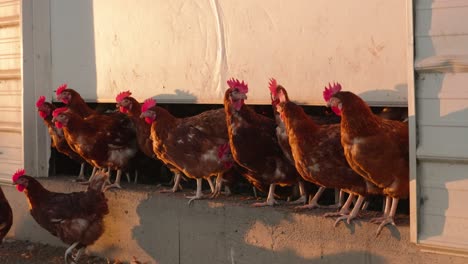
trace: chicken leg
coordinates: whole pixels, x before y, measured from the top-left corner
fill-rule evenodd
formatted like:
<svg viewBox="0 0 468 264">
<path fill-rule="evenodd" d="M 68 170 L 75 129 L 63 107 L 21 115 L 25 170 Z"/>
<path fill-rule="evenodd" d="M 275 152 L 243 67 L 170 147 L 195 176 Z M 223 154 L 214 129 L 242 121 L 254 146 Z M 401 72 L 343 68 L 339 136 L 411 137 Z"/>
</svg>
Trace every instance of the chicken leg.
<svg viewBox="0 0 468 264">
<path fill-rule="evenodd" d="M 318 204 L 318 200 L 321 196 L 325 190 L 325 187 L 319 187 L 319 188 L 316 193 L 313 197 L 309 202 L 307 205 L 299 206 L 295 208 L 297 209 L 311 209 L 318 208 L 322 207 Z"/>
<path fill-rule="evenodd" d="M 182 189 L 180 185 L 180 183 L 181 177 L 182 177 L 180 172 L 175 172 L 174 179 L 174 183 L 173 188 L 169 189 L 161 190 L 160 193 L 177 192 L 179 188 Z"/>
<path fill-rule="evenodd" d="M 66 264 L 73 264 L 77 263 L 77 259 L 72 256 L 72 251 L 78 246 L 79 242 L 74 242 L 65 252 L 65 254 L 64 259 Z M 70 263 L 70 259 L 71 257 L 71 261 Z"/>
<path fill-rule="evenodd" d="M 354 200 L 354 194 L 349 194 L 348 198 L 345 203 L 339 211 L 339 212 L 326 213 L 325 212 L 324 217 L 328 217 L 341 216 L 346 215 L 350 213 L 350 209 L 349 209 Z"/>
<path fill-rule="evenodd" d="M 293 205 L 300 204 L 305 204 L 307 201 L 307 197 L 303 180 L 298 182 L 299 188 L 300 197 L 296 200 L 289 203 L 289 204 Z"/>
<path fill-rule="evenodd" d="M 212 181 L 211 177 L 207 177 L 206 179 L 209 184 L 211 191 L 212 194 L 216 193 L 215 192 L 215 187 Z"/>
<path fill-rule="evenodd" d="M 188 203 L 189 206 L 194 200 L 198 200 L 203 198 L 202 187 L 202 183 L 203 179 L 202 178 L 198 178 L 196 179 L 197 183 L 197 187 L 196 194 L 195 196 L 191 196 L 185 197 L 189 199 L 190 199 Z"/>
<path fill-rule="evenodd" d="M 122 188 L 120 184 L 121 176 L 122 172 L 123 171 L 119 169 L 118 171 L 117 169 L 117 173 L 116 178 L 113 184 L 112 184 L 105 186 L 104 191 L 106 191 L 111 188 L 117 188 L 121 189 Z"/>
<path fill-rule="evenodd" d="M 342 216 L 337 218 L 334 225 L 336 227 L 341 220 L 346 220 L 346 221 L 349 225 L 353 219 L 357 217 L 360 210 L 365 199 L 365 197 L 361 195 L 360 194 L 355 204 L 353 209 L 350 214 Z"/>
<path fill-rule="evenodd" d="M 76 182 L 81 182 L 86 181 L 85 175 L 84 172 L 85 166 L 85 162 L 84 162 L 82 163 L 81 163 L 80 167 L 80 171 L 78 177 L 73 181 Z"/>
<path fill-rule="evenodd" d="M 394 217 L 396 213 L 397 205 L 398 207 L 399 198 L 391 198 L 387 196 L 386 199 L 385 211 L 383 217 L 371 219 L 372 224 L 373 223 L 380 223 L 380 224 L 377 230 L 376 235 L 377 236 L 379 235 L 383 228 L 385 226 L 389 224 L 395 226 Z M 391 202 L 391 206 L 390 208 L 390 204 Z"/>
<path fill-rule="evenodd" d="M 273 206 L 278 204 L 279 203 L 275 200 L 274 195 L 276 184 L 270 184 L 269 189 L 269 190 L 266 202 L 258 203 L 251 204 L 253 205 L 251 206 L 258 207 L 269 206 Z"/>
</svg>

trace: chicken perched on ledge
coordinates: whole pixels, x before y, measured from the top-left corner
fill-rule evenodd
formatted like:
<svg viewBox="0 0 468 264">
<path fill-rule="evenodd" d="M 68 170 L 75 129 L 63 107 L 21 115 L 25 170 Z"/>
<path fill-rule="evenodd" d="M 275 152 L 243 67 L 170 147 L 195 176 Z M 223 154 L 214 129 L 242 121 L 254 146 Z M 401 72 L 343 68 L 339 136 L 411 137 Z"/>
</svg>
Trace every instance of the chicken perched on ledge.
<svg viewBox="0 0 468 264">
<path fill-rule="evenodd" d="M 99 113 L 88 106 L 78 92 L 70 88 L 66 84 L 62 84 L 56 91 L 57 100 L 59 100 L 66 104 L 70 112 L 72 112 L 90 123 L 102 126 L 99 130 L 105 134 L 108 132 L 113 135 L 120 134 L 119 138 L 116 139 L 121 141 L 116 145 L 127 144 L 128 147 L 132 147 L 132 157 L 126 158 L 126 161 L 134 157 L 138 149 L 136 143 L 135 128 L 128 116 L 119 112 L 103 113 Z M 107 186 L 107 188 L 112 188 L 114 187 L 121 188 L 120 181 L 122 170 L 117 168 L 123 166 L 110 166 L 117 170 L 117 175 L 114 184 Z M 78 142 L 69 143 L 70 138 L 66 140 L 70 146 L 81 144 Z M 72 147 L 72 149 L 82 156 L 86 161 L 88 158 L 83 156 L 81 152 Z M 130 182 L 130 178 L 127 172 L 127 178 Z M 107 169 L 108 167 L 101 167 L 101 169 Z M 93 136 L 89 132 L 87 136 Z M 128 167 L 126 163 L 123 167 Z M 87 140 L 89 144 L 91 140 Z M 98 162 L 102 164 L 104 162 Z"/>
<path fill-rule="evenodd" d="M 108 177 L 108 173 L 97 172 L 85 192 L 61 193 L 52 192 L 44 188 L 39 181 L 32 177 L 25 175 L 25 170 L 19 170 L 11 177 L 19 192 L 24 192 L 29 202 L 31 215 L 39 225 L 68 245 L 72 245 L 65 251 L 65 263 L 77 263 L 86 246 L 93 244 L 104 232 L 103 217 L 109 213 L 106 197 L 102 191 L 103 186 Z M 77 250 L 74 255 L 73 250 Z"/>
<path fill-rule="evenodd" d="M 10 229 L 12 225 L 13 221 L 13 217 L 12 210 L 8 201 L 5 196 L 1 187 L 0 188 L 0 245 L 3 241 L 3 238 L 6 236 Z"/>
<path fill-rule="evenodd" d="M 387 120 L 373 114 L 367 104 L 359 97 L 351 92 L 341 90 L 341 84 L 333 84 L 324 90 L 324 99 L 336 114 L 341 115 L 341 142 L 347 160 L 350 166 L 354 170 L 366 180 L 373 183 L 383 190 L 383 194 L 387 197 L 383 217 L 371 220 L 380 224 L 377 230 L 377 236 L 386 224 L 395 225 L 394 218 L 398 203 L 400 198 L 407 198 L 409 194 L 409 160 L 408 123 L 391 120 Z"/>
<path fill-rule="evenodd" d="M 65 155 L 71 159 L 81 164 L 80 172 L 75 181 L 83 181 L 87 179 L 85 179 L 84 170 L 86 162 L 81 156 L 72 150 L 66 141 L 64 137 L 62 129 L 57 128 L 52 121 L 52 113 L 56 108 L 52 103 L 46 102 L 44 96 L 40 96 L 36 103 L 39 115 L 43 120 L 48 129 L 49 134 L 52 140 L 52 147 L 56 148 L 57 151 Z M 93 172 L 94 175 L 94 169 Z"/>
<path fill-rule="evenodd" d="M 151 138 L 151 124 L 147 123 L 144 119 L 140 118 L 141 112 L 141 105 L 135 98 L 131 97 L 132 92 L 128 91 L 120 92 L 116 97 L 116 106 L 122 114 L 126 114 L 130 118 L 134 125 L 136 130 L 136 136 L 139 149 L 148 157 L 155 160 L 160 161 L 156 156 L 153 151 L 153 142 Z M 182 189 L 181 184 L 178 188 Z"/>
<path fill-rule="evenodd" d="M 319 207 L 317 201 L 325 188 L 338 188 L 350 194 L 340 213 L 345 215 L 338 218 L 336 222 L 346 219 L 349 224 L 351 220 L 356 217 L 367 194 L 379 194 L 380 190 L 376 186 L 362 178 L 350 168 L 344 156 L 340 138 L 340 124 L 324 125 L 318 125 L 304 112 L 303 108 L 290 101 L 286 94 L 286 90 L 274 82 L 270 84 L 270 90 L 274 92 L 278 100 L 276 108 L 285 127 L 286 137 L 288 138 L 296 168 L 304 180 L 311 182 L 321 187 L 309 204 L 303 208 L 312 208 Z M 356 194 L 358 199 L 352 213 L 348 215 L 350 206 Z"/>
<path fill-rule="evenodd" d="M 278 85 L 276 79 L 270 79 L 269 87 L 271 99 L 271 102 L 275 119 L 277 125 L 276 130 L 276 134 L 279 146 L 282 150 L 284 155 L 291 164 L 295 167 L 295 162 L 293 158 L 291 147 L 289 143 L 289 140 L 285 125 L 277 109 L 277 106 L 280 102 L 278 96 L 280 93 L 289 102 L 289 98 L 286 90 L 283 86 Z M 307 194 L 310 190 L 306 191 L 306 185 L 308 186 L 312 184 L 307 184 L 300 180 L 298 186 L 299 184 L 299 192 L 302 198 L 291 203 L 295 204 L 303 204 L 308 201 L 306 201 Z M 326 187 L 319 187 L 319 189 L 314 197 L 306 207 L 300 207 L 303 208 L 308 208 L 319 207 L 317 202 L 321 195 L 324 191 Z M 338 208 L 342 206 L 343 194 L 340 190 L 340 198 L 337 204 L 328 207 Z M 310 187 L 307 189 L 311 189 Z"/>
<path fill-rule="evenodd" d="M 62 107 L 53 111 L 53 121 L 58 128 L 63 130 L 65 138 L 71 149 L 78 153 L 89 163 L 98 168 L 109 168 L 117 170 L 117 176 L 114 184 L 106 186 L 107 189 L 114 187 L 120 188 L 121 171 L 127 169 L 131 160 L 135 155 L 137 151 L 136 141 L 134 132 L 133 125 L 128 118 L 109 118 L 103 115 L 92 115 L 87 118 L 83 118 L 66 107 Z"/>
<path fill-rule="evenodd" d="M 214 176 L 223 177 L 221 176 L 231 168 L 224 167 L 224 162 L 219 159 L 217 155 L 219 147 L 229 141 L 225 122 L 225 117 L 223 109 L 211 110 L 207 111 L 195 116 L 183 118 L 176 118 L 163 108 L 156 106 L 156 101 L 151 98 L 146 100 L 142 106 L 141 112 L 141 116 L 147 123 L 151 124 L 151 138 L 153 142 L 153 150 L 157 157 L 165 163 L 169 165 L 176 175 L 173 191 L 177 190 L 180 179 L 180 172 L 184 173 L 188 177 L 197 180 L 197 191 L 195 196 L 190 197 L 189 205 L 193 200 L 202 198 L 202 180 L 205 179 L 211 182 L 210 177 Z M 210 184 L 213 193 L 215 190 L 214 186 Z"/>
<path fill-rule="evenodd" d="M 226 123 L 229 134 L 229 140 L 233 158 L 238 165 L 244 169 L 243 175 L 255 186 L 270 185 L 267 200 L 265 203 L 257 203 L 253 206 L 271 206 L 276 204 L 275 196 L 275 189 L 276 185 L 285 186 L 297 184 L 300 179 L 300 176 L 294 167 L 284 155 L 279 145 L 276 136 L 276 124 L 273 120 L 262 115 L 258 114 L 244 103 L 247 98 L 248 87 L 246 83 L 234 79 L 227 81 L 229 88 L 225 91 L 224 104 L 226 115 Z"/>
</svg>

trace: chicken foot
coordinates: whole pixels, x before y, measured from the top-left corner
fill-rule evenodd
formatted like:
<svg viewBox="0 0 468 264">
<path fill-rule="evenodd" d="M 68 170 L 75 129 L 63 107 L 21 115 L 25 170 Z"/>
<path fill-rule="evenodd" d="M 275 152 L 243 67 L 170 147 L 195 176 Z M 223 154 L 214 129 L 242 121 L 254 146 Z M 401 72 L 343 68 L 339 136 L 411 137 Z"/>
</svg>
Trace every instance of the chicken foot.
<svg viewBox="0 0 468 264">
<path fill-rule="evenodd" d="M 353 219 L 357 217 L 363 203 L 365 199 L 365 197 L 361 195 L 359 195 L 354 207 L 350 214 L 342 216 L 337 218 L 334 225 L 336 227 L 341 220 L 345 221 L 345 219 L 348 224 L 350 224 Z"/>
<path fill-rule="evenodd" d="M 276 184 L 270 184 L 269 189 L 269 190 L 266 202 L 258 203 L 251 204 L 253 205 L 251 206 L 258 207 L 269 206 L 273 206 L 278 204 L 279 203 L 275 200 L 274 195 Z"/>
<path fill-rule="evenodd" d="M 170 189 L 160 190 L 160 193 L 167 193 L 171 192 L 174 193 L 178 191 L 180 189 L 182 190 L 180 183 L 182 177 L 180 172 L 175 172 L 174 179 L 174 183 L 173 188 Z"/>
<path fill-rule="evenodd" d="M 299 188 L 300 197 L 296 200 L 291 202 L 288 203 L 292 205 L 301 204 L 305 204 L 307 201 L 307 197 L 305 189 L 304 182 L 300 181 L 298 182 Z"/>
<path fill-rule="evenodd" d="M 336 212 L 326 213 L 322 216 L 327 217 L 331 217 L 347 215 L 352 211 L 349 209 L 354 200 L 354 194 L 349 194 L 348 198 L 345 203 L 339 211 L 340 212 Z"/>
<path fill-rule="evenodd" d="M 82 182 L 86 181 L 86 180 L 84 172 L 85 166 L 85 162 L 82 162 L 80 166 L 80 170 L 79 174 L 77 178 L 72 181 L 76 182 Z M 94 167 L 93 170 L 94 172 Z"/>
<path fill-rule="evenodd" d="M 372 221 L 369 222 L 376 223 L 380 223 L 380 224 L 377 230 L 376 235 L 377 236 L 380 234 L 383 228 L 384 227 L 389 224 L 396 226 L 395 222 L 394 221 L 394 217 L 396 213 L 397 205 L 398 207 L 399 198 L 391 198 L 387 196 L 386 198 L 385 211 L 383 217 L 375 218 L 370 220 Z M 390 206 L 391 203 L 391 208 Z"/>
<path fill-rule="evenodd" d="M 75 255 L 76 256 L 73 256 L 72 251 L 78 246 L 80 242 L 74 242 L 65 252 L 65 254 L 64 259 L 66 264 L 75 264 L 77 263 L 79 258 L 81 257 L 82 251 L 84 251 L 84 247 L 79 249 Z M 71 257 L 71 261 L 70 263 L 70 259 Z"/>
<path fill-rule="evenodd" d="M 202 183 L 203 179 L 202 178 L 198 178 L 196 179 L 197 183 L 197 187 L 196 194 L 195 196 L 191 196 L 185 197 L 189 199 L 190 199 L 188 203 L 189 207 L 194 200 L 198 200 L 203 198 L 202 187 Z"/>
<path fill-rule="evenodd" d="M 106 191 L 111 188 L 117 188 L 121 189 L 122 188 L 120 184 L 121 176 L 122 172 L 123 171 L 119 169 L 118 171 L 117 169 L 117 173 L 116 178 L 113 184 L 108 185 L 104 187 L 104 191 Z"/>
<path fill-rule="evenodd" d="M 223 173 L 218 173 L 215 181 L 214 192 L 213 190 L 211 197 L 209 198 L 216 198 L 222 193 L 221 191 L 223 184 Z M 230 193 L 230 191 L 228 186 L 225 186 L 226 193 L 228 193 L 227 190 L 229 190 L 229 195 Z"/>
<path fill-rule="evenodd" d="M 307 205 L 299 206 L 295 207 L 295 209 L 303 210 L 304 209 L 311 209 L 318 208 L 322 207 L 318 204 L 318 200 L 321 196 L 325 190 L 325 187 L 319 187 L 319 188 L 316 193 L 313 197 L 309 202 Z"/>
</svg>

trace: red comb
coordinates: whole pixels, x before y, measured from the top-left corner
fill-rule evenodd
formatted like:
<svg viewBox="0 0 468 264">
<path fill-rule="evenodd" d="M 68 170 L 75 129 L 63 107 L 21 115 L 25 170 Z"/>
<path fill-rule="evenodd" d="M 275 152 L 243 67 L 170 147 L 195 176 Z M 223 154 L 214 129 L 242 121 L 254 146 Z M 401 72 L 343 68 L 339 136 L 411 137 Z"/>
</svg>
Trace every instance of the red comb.
<svg viewBox="0 0 468 264">
<path fill-rule="evenodd" d="M 156 101 L 152 98 L 147 98 L 149 99 L 146 99 L 141 107 L 141 112 L 145 112 L 149 109 L 155 106 L 156 105 Z"/>
<path fill-rule="evenodd" d="M 223 158 L 226 153 L 227 153 L 230 147 L 229 143 L 227 143 L 220 145 L 218 148 L 218 157 L 219 159 Z"/>
<path fill-rule="evenodd" d="M 277 82 L 274 78 L 270 78 L 269 87 L 270 91 L 274 98 L 275 97 L 277 96 Z"/>
<path fill-rule="evenodd" d="M 36 107 L 38 107 L 38 108 L 42 106 L 45 101 L 46 97 L 45 99 L 45 96 L 40 96 L 36 103 Z"/>
<path fill-rule="evenodd" d="M 120 93 L 116 96 L 116 102 L 120 103 L 124 98 L 129 97 L 132 93 L 129 91 L 125 91 Z"/>
<path fill-rule="evenodd" d="M 239 92 L 246 94 L 248 91 L 248 85 L 243 81 L 241 82 L 237 79 L 231 78 L 233 79 L 228 80 L 227 83 L 230 89 L 238 88 Z"/>
<path fill-rule="evenodd" d="M 67 84 L 63 84 L 59 86 L 56 91 L 56 95 L 59 96 L 63 91 L 63 90 L 67 89 Z"/>
<path fill-rule="evenodd" d="M 55 117 L 56 117 L 63 112 L 64 112 L 69 109 L 67 108 L 69 107 L 60 107 L 62 108 L 58 108 L 54 110 L 52 114 L 54 118 Z"/>
<path fill-rule="evenodd" d="M 326 86 L 325 89 L 323 92 L 323 97 L 326 102 L 328 102 L 332 96 L 339 92 L 342 88 L 340 84 L 338 83 L 333 83 L 333 85 L 329 83 L 328 88 Z"/>
<path fill-rule="evenodd" d="M 13 174 L 12 179 L 12 181 L 15 182 L 17 181 L 17 179 L 25 174 L 25 170 L 23 169 L 19 169 Z"/>
</svg>

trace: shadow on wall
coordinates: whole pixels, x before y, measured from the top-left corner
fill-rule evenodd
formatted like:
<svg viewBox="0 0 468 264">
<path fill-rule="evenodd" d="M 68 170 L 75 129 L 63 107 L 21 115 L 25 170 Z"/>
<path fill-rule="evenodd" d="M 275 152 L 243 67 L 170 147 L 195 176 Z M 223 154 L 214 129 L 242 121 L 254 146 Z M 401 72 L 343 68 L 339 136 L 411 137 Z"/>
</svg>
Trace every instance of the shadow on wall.
<svg viewBox="0 0 468 264">
<path fill-rule="evenodd" d="M 155 195 L 144 201 L 137 208 L 137 214 L 145 217 L 140 217 L 140 225 L 132 229 L 133 237 L 140 246 L 157 263 L 214 263 L 225 264 L 256 263 L 294 264 L 311 263 L 387 263 L 384 257 L 369 251 L 364 251 L 372 243 L 368 241 L 374 239 L 374 232 L 368 232 L 369 236 L 360 234 L 359 240 L 344 226 L 333 229 L 333 220 L 321 217 L 323 211 L 313 212 L 314 216 L 303 214 L 291 213 L 290 209 L 256 208 L 250 208 L 243 202 L 222 202 L 200 201 L 189 207 L 185 199 L 171 195 Z M 398 239 L 390 238 L 393 242 L 398 243 Z M 153 213 L 148 215 L 148 209 Z M 144 262 L 150 260 L 139 259 Z M 374 225 L 370 225 L 374 231 Z M 359 228 L 370 228 L 367 226 Z"/>
<path fill-rule="evenodd" d="M 97 97 L 96 90 L 97 86 L 94 21 L 93 4 L 93 0 L 83 0 L 81 1 L 51 1 L 51 22 L 52 68 L 52 90 L 54 90 L 63 83 L 68 83 L 70 87 L 75 89 L 81 93 L 82 90 L 93 94 L 82 94 L 85 99 Z M 55 98 L 55 92 L 52 97 Z"/>
</svg>

